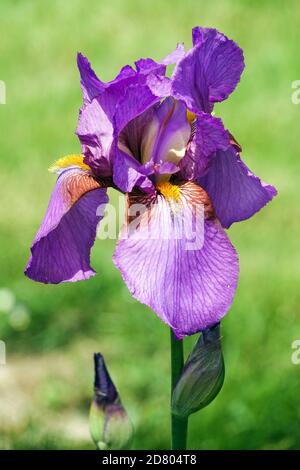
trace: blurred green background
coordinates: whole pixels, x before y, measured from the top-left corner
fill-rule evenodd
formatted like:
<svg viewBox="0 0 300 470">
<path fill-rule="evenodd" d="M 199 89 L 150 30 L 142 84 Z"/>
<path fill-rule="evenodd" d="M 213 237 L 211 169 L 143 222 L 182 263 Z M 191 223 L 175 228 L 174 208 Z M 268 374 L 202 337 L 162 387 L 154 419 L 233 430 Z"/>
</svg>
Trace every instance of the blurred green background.
<svg viewBox="0 0 300 470">
<path fill-rule="evenodd" d="M 240 255 L 241 272 L 238 290 L 231 311 L 222 324 L 226 374 L 224 388 L 213 403 L 190 419 L 189 449 L 300 449 L 300 418 L 299 381 L 300 367 L 291 363 L 291 343 L 300 337 L 299 242 L 299 127 L 300 107 L 291 103 L 292 82 L 300 77 L 299 31 L 300 10 L 298 1 L 172 0 L 154 0 L 150 2 L 134 0 L 74 0 L 70 1 L 0 0 L 0 80 L 6 81 L 7 105 L 0 105 L 0 188 L 1 193 L 0 216 L 0 338 L 7 343 L 7 366 L 0 366 L 0 449 L 93 449 L 89 438 L 87 418 L 93 380 L 92 355 L 94 351 L 102 351 L 136 429 L 134 449 L 161 449 L 169 447 L 169 330 L 150 310 L 132 299 L 111 259 L 114 241 L 97 241 L 92 254 L 92 264 L 99 274 L 89 281 L 71 285 L 45 286 L 29 281 L 23 274 L 31 243 L 45 210 L 55 179 L 47 171 L 48 166 L 60 156 L 81 151 L 74 133 L 81 97 L 75 52 L 81 51 L 88 56 L 100 78 L 111 80 L 122 66 L 140 57 L 163 58 L 179 40 L 191 45 L 191 28 L 196 25 L 216 27 L 238 42 L 245 52 L 246 68 L 236 92 L 215 110 L 243 147 L 243 157 L 250 168 L 267 181 L 277 186 L 280 194 L 270 205 L 252 219 L 231 227 L 229 234 Z M 190 337 L 185 343 L 187 353 L 196 339 Z"/>
</svg>

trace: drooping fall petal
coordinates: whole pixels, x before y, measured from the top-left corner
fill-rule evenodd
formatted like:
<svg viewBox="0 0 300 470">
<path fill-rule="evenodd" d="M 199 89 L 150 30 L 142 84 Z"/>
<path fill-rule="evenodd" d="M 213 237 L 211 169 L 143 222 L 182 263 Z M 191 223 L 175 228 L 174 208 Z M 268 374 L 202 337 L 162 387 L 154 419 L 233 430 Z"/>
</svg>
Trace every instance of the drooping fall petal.
<svg viewBox="0 0 300 470">
<path fill-rule="evenodd" d="M 113 259 L 130 291 L 136 299 L 152 308 L 164 322 L 171 326 L 177 337 L 181 338 L 212 326 L 223 317 L 231 305 L 238 279 L 238 260 L 237 255 L 226 234 L 215 217 L 209 200 L 204 190 L 194 183 L 189 182 L 169 190 L 169 197 L 159 194 L 150 198 L 140 193 L 129 196 L 128 222 L 121 233 Z"/>
<path fill-rule="evenodd" d="M 26 275 L 33 280 L 45 283 L 57 283 L 69 281 L 77 281 L 88 278 L 95 274 L 90 265 L 90 251 L 95 239 L 97 225 L 103 215 L 103 211 L 97 209 L 108 202 L 106 191 L 88 172 L 80 168 L 72 167 L 63 171 L 58 178 L 56 185 L 52 194 L 48 208 L 43 221 L 31 247 L 31 256 L 25 271 Z"/>
<path fill-rule="evenodd" d="M 232 145 L 225 151 L 218 151 L 212 162 L 210 169 L 205 176 L 198 179 L 199 184 L 207 191 L 212 201 L 217 216 L 223 227 L 228 228 L 232 223 L 247 219 L 253 215 L 269 202 L 277 193 L 276 189 L 272 186 L 261 181 L 260 178 L 253 174 L 240 158 L 236 149 Z"/>
</svg>

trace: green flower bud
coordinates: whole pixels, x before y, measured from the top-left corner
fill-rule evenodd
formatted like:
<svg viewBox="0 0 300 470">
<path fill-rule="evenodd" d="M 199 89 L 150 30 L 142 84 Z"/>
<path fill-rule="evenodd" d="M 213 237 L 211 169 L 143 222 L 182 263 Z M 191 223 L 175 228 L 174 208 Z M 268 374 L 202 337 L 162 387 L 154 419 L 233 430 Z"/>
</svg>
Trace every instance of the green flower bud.
<svg viewBox="0 0 300 470">
<path fill-rule="evenodd" d="M 91 436 L 96 445 L 99 450 L 120 450 L 128 448 L 131 443 L 133 435 L 133 427 L 128 415 L 122 404 L 118 393 L 111 379 L 107 369 L 102 355 L 99 353 L 94 355 L 95 365 L 95 395 L 91 405 L 89 423 Z"/>
<path fill-rule="evenodd" d="M 184 367 L 181 375 L 174 389 L 172 397 L 172 413 L 180 417 L 187 417 L 191 414 L 209 405 L 217 395 L 221 389 L 224 381 L 225 373 L 224 361 L 221 347 L 220 328 L 220 323 L 210 329 L 203 331 L 193 350 L 187 360 Z"/>
</svg>

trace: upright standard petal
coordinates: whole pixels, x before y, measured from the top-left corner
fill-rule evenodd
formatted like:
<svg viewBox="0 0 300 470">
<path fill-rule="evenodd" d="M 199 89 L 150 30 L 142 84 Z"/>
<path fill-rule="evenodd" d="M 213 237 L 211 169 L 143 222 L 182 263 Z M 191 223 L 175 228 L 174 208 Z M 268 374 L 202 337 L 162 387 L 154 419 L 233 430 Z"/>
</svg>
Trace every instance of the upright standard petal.
<svg viewBox="0 0 300 470">
<path fill-rule="evenodd" d="M 119 134 L 118 139 L 118 146 L 114 163 L 114 182 L 125 192 L 131 191 L 135 185 L 143 189 L 141 182 L 144 186 L 146 174 L 156 181 L 162 179 L 169 179 L 172 174 L 179 171 L 178 163 L 184 155 L 191 133 L 191 127 L 188 121 L 184 104 L 176 101 L 172 98 L 167 98 L 161 103 L 156 103 L 157 98 L 152 99 L 152 94 L 147 88 L 147 94 L 135 104 L 133 99 L 130 105 L 128 98 L 124 102 L 124 107 L 125 113 L 117 111 L 117 117 L 120 113 L 121 118 L 128 120 L 137 106 L 144 106 L 147 100 L 155 102 L 145 111 L 129 121 Z M 117 124 L 116 128 L 122 128 L 123 124 L 121 119 L 121 124 Z M 142 180 L 141 175 L 145 175 Z"/>
<path fill-rule="evenodd" d="M 186 53 L 184 57 L 177 62 L 172 78 L 172 91 L 175 98 L 184 100 L 188 108 L 194 112 L 201 111 L 208 112 L 212 111 L 214 102 L 224 101 L 235 88 L 240 79 L 241 74 L 244 68 L 243 52 L 234 41 L 228 39 L 226 36 L 214 29 L 198 28 L 194 28 L 193 33 L 193 41 L 194 47 Z"/>
<path fill-rule="evenodd" d="M 107 83 L 102 82 L 96 75 L 85 57 L 79 54 L 78 60 L 84 99 L 84 103 L 80 112 L 78 126 L 76 131 L 82 146 L 82 151 L 85 156 L 85 161 L 92 169 L 95 174 L 101 177 L 111 176 L 113 172 L 113 164 L 117 167 L 115 173 L 115 185 L 119 185 L 118 178 L 121 173 L 120 165 L 124 162 L 123 156 L 119 154 L 117 145 L 120 132 L 131 121 L 161 99 L 170 90 L 170 80 L 165 77 L 166 64 L 158 64 L 150 59 L 142 60 L 137 63 L 137 72 L 128 66 L 124 67 L 115 79 Z M 177 52 L 173 57 L 179 57 L 181 53 Z M 124 190 L 124 186 L 120 186 L 120 190 Z M 122 178 L 123 183 L 127 178 Z"/>
<path fill-rule="evenodd" d="M 162 97 L 156 95 L 147 85 L 132 85 L 127 90 L 122 99 L 117 106 L 114 118 L 114 137 L 115 135 L 114 145 L 113 179 L 116 186 L 125 192 L 131 191 L 133 187 L 131 182 L 135 181 L 135 184 L 143 190 L 145 178 L 140 178 L 140 175 L 145 174 L 141 164 L 138 160 L 138 155 L 133 153 L 138 150 L 139 143 L 142 135 L 142 130 L 145 125 L 145 120 L 142 115 L 146 112 L 146 118 L 151 111 L 151 107 L 158 103 Z M 137 118 L 137 122 L 130 123 Z M 125 128 L 129 125 L 129 129 Z M 146 182 L 147 186 L 150 183 Z"/>
<path fill-rule="evenodd" d="M 272 186 L 263 182 L 256 176 L 251 171 L 243 162 L 234 146 L 232 145 L 225 151 L 218 151 L 211 164 L 209 170 L 206 175 L 198 179 L 198 182 L 207 192 L 212 201 L 217 216 L 223 227 L 228 228 L 232 223 L 247 219 L 257 212 L 270 201 L 277 193 L 276 189 Z"/>
<path fill-rule="evenodd" d="M 188 182 L 176 187 L 167 182 L 159 194 L 151 198 L 139 193 L 129 196 L 128 217 L 119 239 L 113 259 L 130 291 L 136 299 L 152 308 L 164 322 L 171 326 L 178 338 L 203 330 L 213 325 L 223 317 L 231 305 L 238 280 L 238 260 L 237 255 L 226 234 L 213 214 L 213 210 L 205 191 L 194 183 Z"/>
<path fill-rule="evenodd" d="M 179 43 L 174 51 L 173 51 L 158 63 L 150 58 L 144 59 L 142 58 L 135 62 L 136 67 L 138 72 L 150 74 L 148 73 L 154 73 L 158 75 L 165 75 L 166 71 L 166 67 L 169 65 L 174 64 L 183 57 L 185 52 L 184 49 L 184 45 L 181 43 Z"/>
<path fill-rule="evenodd" d="M 187 118 L 186 106 L 181 102 L 179 102 L 170 97 L 168 97 L 160 104 L 154 108 L 152 119 L 148 121 L 148 125 L 145 129 L 144 134 L 142 153 L 141 157 L 143 162 L 150 161 L 154 163 L 171 162 L 177 165 L 185 154 L 187 145 L 191 135 L 191 126 Z"/>
<path fill-rule="evenodd" d="M 115 109 L 119 102 L 123 97 L 129 87 L 133 85 L 146 85 L 149 79 L 149 87 L 155 89 L 155 83 L 157 84 L 156 88 L 162 89 L 164 84 L 168 84 L 169 80 L 165 76 L 167 65 L 171 64 L 176 62 L 184 56 L 184 47 L 180 43 L 175 50 L 160 62 L 156 62 L 152 59 L 141 59 L 135 62 L 137 71 L 128 65 L 124 66 L 119 73 L 113 80 L 106 83 L 101 81 L 93 70 L 87 58 L 80 53 L 78 54 L 77 61 L 80 74 L 84 102 L 88 101 L 91 102 L 94 98 L 98 99 L 110 119 L 114 116 Z M 154 79 L 153 83 L 150 78 Z"/>
<path fill-rule="evenodd" d="M 185 54 L 184 45 L 183 43 L 178 43 L 176 49 L 169 54 L 163 59 L 162 59 L 160 63 L 166 65 L 166 66 L 169 65 L 176 64 L 184 55 Z"/>
<path fill-rule="evenodd" d="M 95 73 L 86 57 L 79 53 L 77 59 L 78 66 L 80 74 L 84 103 L 80 111 L 78 124 L 76 132 L 80 140 L 86 163 L 90 166 L 95 174 L 104 177 L 112 175 L 113 145 L 114 138 L 113 121 L 117 104 L 122 99 L 127 88 L 132 84 L 138 82 L 139 78 L 137 72 L 133 70 L 130 66 L 123 67 L 115 79 L 107 83 L 101 81 Z"/>
<path fill-rule="evenodd" d="M 80 111 L 78 125 L 76 133 L 80 140 L 86 163 L 92 168 L 95 174 L 102 177 L 111 176 L 113 172 L 112 167 L 114 156 L 114 139 L 116 135 L 114 131 L 115 119 L 116 111 L 120 102 L 128 95 L 128 91 L 133 85 L 142 87 L 146 80 L 147 74 L 141 74 L 137 72 L 129 66 L 123 67 L 117 77 L 113 80 L 107 83 L 102 82 L 93 71 L 89 62 L 82 54 L 78 54 L 78 65 L 80 73 L 84 102 L 83 106 Z"/>
<path fill-rule="evenodd" d="M 183 179 L 190 180 L 195 180 L 206 173 L 208 169 L 211 160 L 214 156 L 217 150 L 226 150 L 230 144 L 230 134 L 225 130 L 221 119 L 204 113 L 199 113 L 192 125 L 192 138 L 187 149 L 187 151 L 180 163 L 180 173 Z"/>
<path fill-rule="evenodd" d="M 111 176 L 112 174 L 112 158 L 111 158 L 113 139 L 113 126 L 111 121 L 96 98 L 90 102 L 86 102 L 80 110 L 78 124 L 76 133 L 79 138 L 84 156 L 84 160 L 88 166 L 92 169 L 94 174 L 104 177 Z"/>
<path fill-rule="evenodd" d="M 77 167 L 72 167 L 63 171 L 59 176 L 43 221 L 31 247 L 31 256 L 25 271 L 26 276 L 36 281 L 55 284 L 68 281 L 72 282 L 87 279 L 96 273 L 90 266 L 90 251 L 95 239 L 97 226 L 104 213 L 100 207 L 108 202 L 106 191 L 87 171 Z"/>
<path fill-rule="evenodd" d="M 84 101 L 92 101 L 96 97 L 98 97 L 106 91 L 110 91 L 111 99 L 115 96 L 117 98 L 125 91 L 126 87 L 133 83 L 136 78 L 136 71 L 128 65 L 124 66 L 119 73 L 113 80 L 106 83 L 101 81 L 97 76 L 86 57 L 82 54 L 78 52 L 77 61 L 78 67 L 80 74 L 82 91 L 83 93 Z M 113 107 L 113 102 L 110 106 Z"/>
</svg>

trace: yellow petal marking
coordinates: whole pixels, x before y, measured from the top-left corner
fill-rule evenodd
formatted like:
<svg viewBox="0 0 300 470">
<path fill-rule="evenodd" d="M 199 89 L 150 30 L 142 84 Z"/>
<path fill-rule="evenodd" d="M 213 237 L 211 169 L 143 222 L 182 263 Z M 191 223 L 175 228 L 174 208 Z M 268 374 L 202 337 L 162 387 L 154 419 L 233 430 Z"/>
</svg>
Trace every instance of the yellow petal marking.
<svg viewBox="0 0 300 470">
<path fill-rule="evenodd" d="M 61 158 L 56 161 L 49 169 L 49 171 L 55 173 L 59 172 L 64 169 L 72 166 L 76 166 L 84 170 L 90 170 L 90 167 L 86 164 L 83 162 L 84 156 L 82 155 L 77 155 L 71 154 L 73 155 L 68 155 Z"/>
<path fill-rule="evenodd" d="M 187 112 L 187 119 L 190 124 L 192 124 L 195 119 L 196 119 L 196 115 L 190 111 L 188 109 Z"/>
<path fill-rule="evenodd" d="M 157 190 L 168 200 L 171 201 L 179 202 L 180 198 L 180 191 L 179 186 L 172 184 L 169 182 L 161 182 L 156 185 Z"/>
<path fill-rule="evenodd" d="M 197 115 L 192 112 L 188 110 L 187 111 L 187 119 L 190 124 L 191 124 L 195 121 L 196 117 L 196 116 Z M 215 111 L 212 111 L 211 114 L 213 116 L 215 116 Z"/>
</svg>

